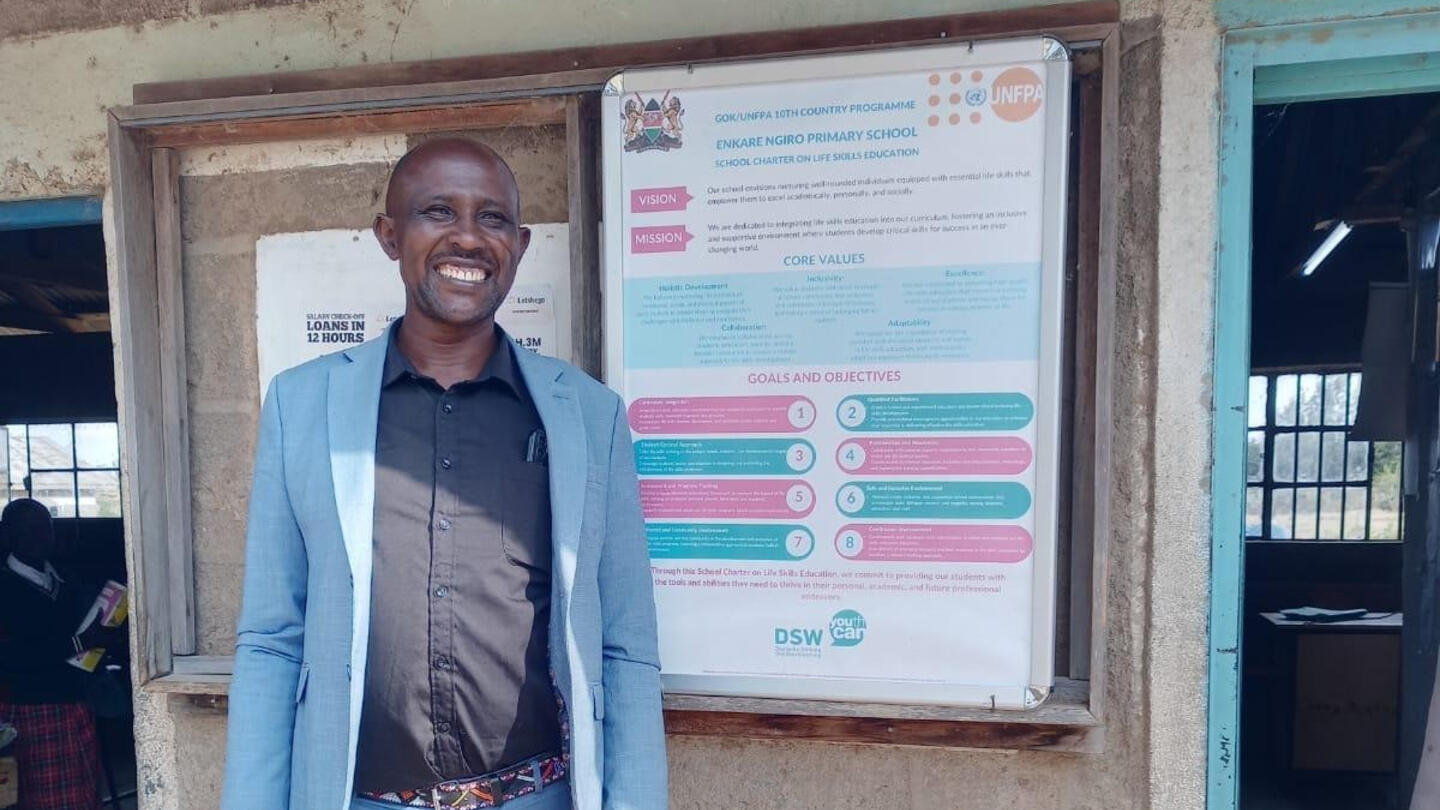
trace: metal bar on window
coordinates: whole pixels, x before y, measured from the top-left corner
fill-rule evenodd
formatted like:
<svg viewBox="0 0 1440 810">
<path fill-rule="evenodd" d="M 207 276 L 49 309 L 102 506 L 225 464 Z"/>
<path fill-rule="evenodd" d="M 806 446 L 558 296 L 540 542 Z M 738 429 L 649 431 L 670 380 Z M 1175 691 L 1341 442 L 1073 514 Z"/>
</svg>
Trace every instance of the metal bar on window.
<svg viewBox="0 0 1440 810">
<path fill-rule="evenodd" d="M 1262 461 L 1262 474 L 1260 484 L 1262 492 L 1261 537 L 1266 540 L 1273 539 L 1272 531 L 1274 442 L 1275 404 L 1278 375 L 1266 375 L 1266 401 L 1264 422 L 1262 426 L 1262 445 L 1264 449 L 1264 457 Z"/>
<path fill-rule="evenodd" d="M 1373 442 L 1366 442 L 1367 462 L 1366 478 L 1367 500 L 1367 506 L 1365 516 L 1365 527 L 1364 540 L 1371 540 L 1371 520 L 1375 507 L 1374 474 L 1374 462 L 1375 450 Z"/>
<path fill-rule="evenodd" d="M 75 423 L 71 422 L 69 426 L 71 437 L 72 462 L 71 467 L 73 517 L 78 519 L 80 515 L 80 495 L 78 475 L 78 435 Z"/>
<path fill-rule="evenodd" d="M 1351 375 L 1346 373 L 1344 377 L 1345 395 L 1344 400 L 1342 425 L 1345 429 L 1342 440 L 1340 479 L 1341 504 L 1339 524 L 1339 535 L 1337 539 L 1346 540 L 1346 522 L 1348 514 L 1348 495 L 1350 488 L 1348 484 L 1350 450 L 1349 433 L 1348 429 L 1351 425 Z"/>
</svg>

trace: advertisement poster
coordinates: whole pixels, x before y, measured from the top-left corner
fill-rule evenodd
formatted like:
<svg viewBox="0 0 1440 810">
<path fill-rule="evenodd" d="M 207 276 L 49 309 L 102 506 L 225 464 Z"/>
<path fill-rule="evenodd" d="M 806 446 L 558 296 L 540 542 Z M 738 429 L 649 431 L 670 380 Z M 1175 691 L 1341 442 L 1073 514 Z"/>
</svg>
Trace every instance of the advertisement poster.
<svg viewBox="0 0 1440 810">
<path fill-rule="evenodd" d="M 1052 678 L 1056 463 L 1069 61 L 1058 42 L 1040 39 L 622 73 L 607 86 L 604 125 L 606 208 L 606 331 L 608 379 L 627 399 L 652 560 L 666 689 L 676 692 L 1029 708 L 1046 699 Z"/>
<path fill-rule="evenodd" d="M 262 236 L 256 244 L 257 330 L 261 396 L 275 373 L 377 336 L 404 311 L 404 290 L 397 263 L 389 260 L 369 230 L 323 230 Z M 565 223 L 531 224 L 532 240 L 497 320 L 520 344 L 539 353 L 569 359 L 571 351 L 569 224 Z"/>
</svg>

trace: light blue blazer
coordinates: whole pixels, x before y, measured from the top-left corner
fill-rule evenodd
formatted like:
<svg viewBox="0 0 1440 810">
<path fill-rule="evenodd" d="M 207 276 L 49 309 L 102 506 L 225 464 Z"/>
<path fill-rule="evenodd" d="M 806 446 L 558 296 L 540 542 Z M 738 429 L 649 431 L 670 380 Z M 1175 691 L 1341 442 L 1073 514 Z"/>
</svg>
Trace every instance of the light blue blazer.
<svg viewBox="0 0 1440 810">
<path fill-rule="evenodd" d="M 223 810 L 348 810 L 352 791 L 369 638 L 375 448 L 386 335 L 349 350 L 319 358 L 275 377 L 262 408 L 247 534 L 246 571 L 230 704 Z M 552 667 L 571 722 L 571 788 L 576 809 L 647 810 L 667 806 L 667 779 L 653 592 L 631 442 L 624 406 L 617 395 L 572 366 L 516 347 L 517 361 L 547 434 L 553 520 L 553 582 L 550 644 Z"/>
</svg>

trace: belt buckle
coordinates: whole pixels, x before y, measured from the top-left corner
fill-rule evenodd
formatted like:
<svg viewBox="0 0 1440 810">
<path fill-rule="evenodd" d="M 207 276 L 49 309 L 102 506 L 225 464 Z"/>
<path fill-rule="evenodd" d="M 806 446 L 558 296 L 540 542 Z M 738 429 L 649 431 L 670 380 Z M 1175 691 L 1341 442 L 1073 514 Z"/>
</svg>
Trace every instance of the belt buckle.
<svg viewBox="0 0 1440 810">
<path fill-rule="evenodd" d="M 433 810 L 472 810 L 479 807 L 499 807 L 505 803 L 503 782 L 497 778 L 487 778 L 468 783 L 444 783 L 431 789 L 431 799 Z M 473 794 L 465 785 L 473 785 L 490 794 L 489 805 Z"/>
<path fill-rule="evenodd" d="M 480 780 L 490 789 L 492 797 L 492 807 L 498 808 L 507 802 L 504 793 L 504 784 L 501 779 L 496 778 Z"/>
</svg>

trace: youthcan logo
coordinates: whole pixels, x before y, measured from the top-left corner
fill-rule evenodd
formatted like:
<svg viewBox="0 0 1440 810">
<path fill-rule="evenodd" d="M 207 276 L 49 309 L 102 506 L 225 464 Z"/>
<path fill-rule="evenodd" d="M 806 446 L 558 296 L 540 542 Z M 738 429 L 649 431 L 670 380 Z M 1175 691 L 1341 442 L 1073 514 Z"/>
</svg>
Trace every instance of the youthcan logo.
<svg viewBox="0 0 1440 810">
<path fill-rule="evenodd" d="M 841 647 L 850 647 L 857 646 L 864 640 L 867 628 L 867 624 L 862 614 L 854 610 L 846 609 L 833 614 L 829 624 L 829 632 L 832 646 Z"/>
<path fill-rule="evenodd" d="M 819 658 L 825 646 L 836 647 L 855 647 L 864 640 L 867 628 L 866 620 L 857 610 L 845 609 L 834 614 L 829 621 L 828 627 L 775 627 L 773 633 L 775 655 L 791 657 Z"/>
</svg>

